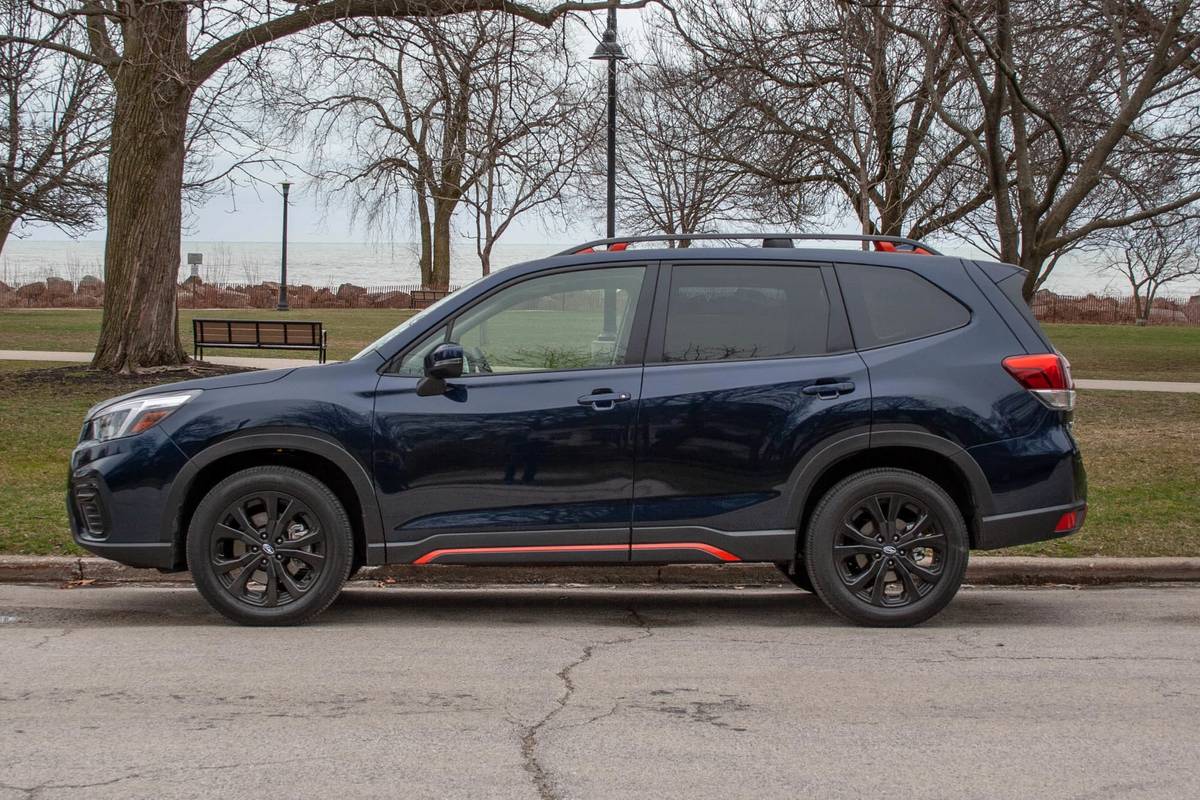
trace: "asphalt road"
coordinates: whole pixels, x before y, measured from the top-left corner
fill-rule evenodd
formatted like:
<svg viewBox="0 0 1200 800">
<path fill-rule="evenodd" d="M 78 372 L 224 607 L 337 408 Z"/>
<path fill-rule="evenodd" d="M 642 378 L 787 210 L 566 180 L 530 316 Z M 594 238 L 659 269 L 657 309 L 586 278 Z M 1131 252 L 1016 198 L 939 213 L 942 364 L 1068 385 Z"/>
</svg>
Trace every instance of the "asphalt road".
<svg viewBox="0 0 1200 800">
<path fill-rule="evenodd" d="M 1200 587 L 964 590 L 946 613 L 918 630 L 880 631 L 845 627 L 799 591 L 595 588 L 351 589 L 315 624 L 301 629 L 244 629 L 220 622 L 190 588 L 60 588 L 0 585 L 0 799 L 69 797 L 438 798 L 1200 798 Z"/>
</svg>

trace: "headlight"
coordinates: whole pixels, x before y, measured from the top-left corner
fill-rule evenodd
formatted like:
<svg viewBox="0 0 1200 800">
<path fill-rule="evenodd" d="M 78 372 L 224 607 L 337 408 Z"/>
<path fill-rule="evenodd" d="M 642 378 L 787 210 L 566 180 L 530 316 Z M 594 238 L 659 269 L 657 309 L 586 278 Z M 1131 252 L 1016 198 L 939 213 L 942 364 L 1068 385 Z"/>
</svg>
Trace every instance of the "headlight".
<svg viewBox="0 0 1200 800">
<path fill-rule="evenodd" d="M 101 442 L 140 433 L 156 425 L 184 404 L 198 395 L 199 391 L 171 394 L 154 395 L 122 401 L 103 408 L 86 420 L 82 438 Z"/>
</svg>

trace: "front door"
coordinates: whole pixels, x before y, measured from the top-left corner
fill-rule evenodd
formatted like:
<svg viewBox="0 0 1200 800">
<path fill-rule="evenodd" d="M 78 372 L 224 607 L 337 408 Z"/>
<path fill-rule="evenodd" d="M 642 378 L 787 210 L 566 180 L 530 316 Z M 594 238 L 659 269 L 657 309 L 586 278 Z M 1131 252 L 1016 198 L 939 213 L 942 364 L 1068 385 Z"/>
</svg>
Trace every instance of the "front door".
<svg viewBox="0 0 1200 800">
<path fill-rule="evenodd" d="M 462 563 L 627 561 L 632 511 L 634 457 L 633 430 L 640 393 L 644 332 L 655 267 L 616 265 L 543 274 L 506 284 L 460 312 L 401 359 L 392 374 L 382 376 L 376 396 L 374 462 L 391 562 Z M 462 345 L 466 363 L 463 377 L 450 381 L 445 395 L 420 397 L 415 394 L 425 353 L 446 340 Z"/>
<path fill-rule="evenodd" d="M 639 445 L 632 552 L 633 561 L 786 561 L 796 554 L 798 516 L 789 491 L 806 457 L 846 438 L 869 434 L 871 393 L 865 364 L 853 348 L 832 269 L 819 265 L 761 261 L 746 263 L 683 263 L 662 267 L 647 350 L 638 428 Z"/>
</svg>

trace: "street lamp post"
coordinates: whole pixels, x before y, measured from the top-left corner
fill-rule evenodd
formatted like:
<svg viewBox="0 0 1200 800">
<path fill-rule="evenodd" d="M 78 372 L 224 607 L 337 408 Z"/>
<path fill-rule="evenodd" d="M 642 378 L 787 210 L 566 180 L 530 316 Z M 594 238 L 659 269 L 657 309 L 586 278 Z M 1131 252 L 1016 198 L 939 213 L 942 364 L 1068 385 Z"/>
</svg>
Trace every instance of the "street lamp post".
<svg viewBox="0 0 1200 800">
<path fill-rule="evenodd" d="M 279 289 L 278 311 L 289 311 L 287 296 L 287 250 L 288 228 L 288 199 L 291 182 L 285 181 L 281 183 L 283 200 L 281 267 L 281 273 Z"/>
<path fill-rule="evenodd" d="M 616 212 L 615 208 L 616 176 L 617 87 L 617 62 L 628 58 L 617 40 L 617 16 L 615 8 L 609 8 L 606 32 L 590 59 L 607 62 L 607 183 L 606 206 L 606 235 L 609 239 L 616 237 Z M 601 341 L 616 342 L 616 294 L 614 289 L 606 289 L 604 295 L 603 331 L 600 337 Z"/>
</svg>

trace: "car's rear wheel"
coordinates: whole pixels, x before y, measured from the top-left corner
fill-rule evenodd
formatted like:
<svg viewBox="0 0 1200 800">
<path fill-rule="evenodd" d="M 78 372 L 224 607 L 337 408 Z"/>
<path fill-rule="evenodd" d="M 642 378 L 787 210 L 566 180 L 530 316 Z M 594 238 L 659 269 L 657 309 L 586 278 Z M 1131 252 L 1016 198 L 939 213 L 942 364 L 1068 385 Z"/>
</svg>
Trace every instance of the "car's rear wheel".
<svg viewBox="0 0 1200 800">
<path fill-rule="evenodd" d="M 897 469 L 875 469 L 854 474 L 834 486 L 817 505 L 806 532 L 805 562 L 816 594 L 832 609 L 857 624 L 891 627 L 911 626 L 926 620 L 942 610 L 956 594 L 965 573 L 969 549 L 968 531 L 956 503 L 939 484 L 918 473 Z"/>
<path fill-rule="evenodd" d="M 353 555 L 353 534 L 346 512 L 335 494 L 319 480 L 301 471 L 284 467 L 266 466 L 240 471 L 218 483 L 200 502 L 189 526 L 187 545 L 188 563 L 198 590 L 215 609 L 233 621 L 248 625 L 289 625 L 303 623 L 325 609 L 336 598 L 349 574 Z"/>
</svg>

